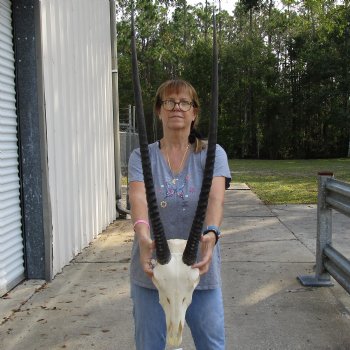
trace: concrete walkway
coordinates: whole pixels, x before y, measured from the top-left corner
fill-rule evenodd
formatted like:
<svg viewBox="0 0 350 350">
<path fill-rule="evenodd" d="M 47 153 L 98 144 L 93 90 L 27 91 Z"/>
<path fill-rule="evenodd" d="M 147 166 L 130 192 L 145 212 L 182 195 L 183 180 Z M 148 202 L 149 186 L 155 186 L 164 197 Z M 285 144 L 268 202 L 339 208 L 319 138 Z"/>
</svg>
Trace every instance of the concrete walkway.
<svg viewBox="0 0 350 350">
<path fill-rule="evenodd" d="M 243 184 L 227 191 L 224 222 L 222 226 L 223 236 L 221 240 L 223 263 L 223 291 L 225 303 L 227 343 L 227 350 L 281 349 L 350 349 L 350 297 L 337 283 L 331 288 L 306 288 L 300 285 L 296 278 L 300 274 L 312 274 L 315 261 L 316 205 L 266 206 L 248 189 Z M 132 306 L 129 298 L 128 265 L 133 234 L 130 220 L 115 221 L 93 244 L 87 248 L 49 284 L 39 281 L 26 281 L 0 300 L 0 350 L 66 349 L 134 350 L 133 339 Z M 334 245 L 346 256 L 350 257 L 350 218 L 334 213 Z M 195 350 L 187 326 L 182 346 L 184 350 Z"/>
</svg>

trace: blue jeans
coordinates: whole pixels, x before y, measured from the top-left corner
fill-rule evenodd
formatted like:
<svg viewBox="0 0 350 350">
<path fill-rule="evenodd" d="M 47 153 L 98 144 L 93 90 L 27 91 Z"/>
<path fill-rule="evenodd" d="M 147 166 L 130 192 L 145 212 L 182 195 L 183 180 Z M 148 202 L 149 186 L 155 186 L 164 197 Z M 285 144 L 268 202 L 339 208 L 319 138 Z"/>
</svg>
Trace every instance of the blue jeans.
<svg viewBox="0 0 350 350">
<path fill-rule="evenodd" d="M 195 290 L 193 294 L 192 301 L 186 313 L 186 321 L 190 329 L 197 350 L 225 350 L 224 312 L 221 288 L 209 290 Z M 131 287 L 131 295 L 133 302 L 133 312 L 135 327 L 135 341 L 137 350 L 164 350 L 166 345 L 166 324 L 164 311 L 159 303 L 158 291 L 156 290 L 145 288 L 132 284 Z"/>
</svg>

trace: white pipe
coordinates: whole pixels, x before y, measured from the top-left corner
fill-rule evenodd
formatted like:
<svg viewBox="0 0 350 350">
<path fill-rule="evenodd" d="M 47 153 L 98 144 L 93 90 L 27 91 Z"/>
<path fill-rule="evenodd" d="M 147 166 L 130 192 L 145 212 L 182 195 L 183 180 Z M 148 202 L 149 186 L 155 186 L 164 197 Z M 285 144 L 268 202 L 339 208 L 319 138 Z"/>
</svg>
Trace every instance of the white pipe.
<svg viewBox="0 0 350 350">
<path fill-rule="evenodd" d="M 119 104 L 118 81 L 117 49 L 116 34 L 116 9 L 115 0 L 110 0 L 110 26 L 111 46 L 112 68 L 112 89 L 113 111 L 113 119 L 114 141 L 114 152 L 115 174 L 115 188 L 116 208 L 120 218 L 125 218 L 129 211 L 121 207 L 121 201 L 122 197 L 121 188 L 121 167 L 120 144 L 119 121 Z"/>
</svg>

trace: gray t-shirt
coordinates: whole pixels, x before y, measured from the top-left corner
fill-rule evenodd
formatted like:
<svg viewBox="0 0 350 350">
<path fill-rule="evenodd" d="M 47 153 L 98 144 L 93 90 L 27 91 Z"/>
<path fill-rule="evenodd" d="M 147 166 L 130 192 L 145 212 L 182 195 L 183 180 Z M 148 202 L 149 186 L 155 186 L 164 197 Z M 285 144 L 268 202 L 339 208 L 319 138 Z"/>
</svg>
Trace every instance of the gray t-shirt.
<svg viewBox="0 0 350 350">
<path fill-rule="evenodd" d="M 159 143 L 157 142 L 149 145 L 149 149 L 154 185 L 160 216 L 165 232 L 167 239 L 187 239 L 190 231 L 197 206 L 199 195 L 201 189 L 207 151 L 206 149 L 198 153 L 191 152 L 181 173 L 174 177 L 159 148 Z M 206 274 L 202 275 L 197 289 L 213 289 L 221 286 L 221 278 L 220 267 L 221 263 L 220 250 L 220 242 L 215 246 L 210 268 Z M 143 287 L 150 288 L 155 288 L 151 280 L 144 272 L 141 267 L 139 259 L 139 245 L 136 236 L 135 237 L 132 249 L 130 272 L 131 282 Z M 144 182 L 141 160 L 140 148 L 133 150 L 129 160 L 128 171 L 129 182 L 137 181 Z M 229 180 L 231 177 L 226 153 L 221 146 L 217 145 L 215 163 L 213 176 L 222 176 Z M 197 260 L 200 260 L 199 251 Z M 153 236 L 151 227 L 151 236 Z"/>
</svg>

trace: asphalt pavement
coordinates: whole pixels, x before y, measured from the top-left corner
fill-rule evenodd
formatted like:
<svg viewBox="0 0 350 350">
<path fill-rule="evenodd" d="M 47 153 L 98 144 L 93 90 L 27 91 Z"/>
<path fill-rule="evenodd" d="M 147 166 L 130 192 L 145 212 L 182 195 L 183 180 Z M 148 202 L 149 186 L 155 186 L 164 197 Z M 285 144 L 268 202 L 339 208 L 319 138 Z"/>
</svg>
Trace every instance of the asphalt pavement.
<svg viewBox="0 0 350 350">
<path fill-rule="evenodd" d="M 266 206 L 243 184 L 236 184 L 226 193 L 225 206 L 225 216 L 222 228 L 223 235 L 220 241 L 222 252 L 223 295 L 224 295 L 227 350 L 277 350 L 318 349 L 343 350 L 350 349 L 350 296 L 336 281 L 333 287 L 321 288 L 303 287 L 297 280 L 298 275 L 312 275 L 315 263 L 316 229 L 316 205 L 290 205 Z M 80 254 L 50 283 L 38 280 L 25 281 L 0 300 L 0 350 L 70 349 L 127 350 L 134 349 L 133 338 L 132 306 L 129 294 L 129 258 L 133 236 L 131 220 L 116 220 L 88 247 Z M 350 219 L 338 213 L 333 213 L 334 246 L 346 256 L 350 258 Z M 182 350 L 195 350 L 188 327 L 185 327 Z"/>
</svg>

